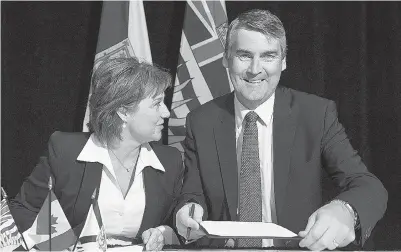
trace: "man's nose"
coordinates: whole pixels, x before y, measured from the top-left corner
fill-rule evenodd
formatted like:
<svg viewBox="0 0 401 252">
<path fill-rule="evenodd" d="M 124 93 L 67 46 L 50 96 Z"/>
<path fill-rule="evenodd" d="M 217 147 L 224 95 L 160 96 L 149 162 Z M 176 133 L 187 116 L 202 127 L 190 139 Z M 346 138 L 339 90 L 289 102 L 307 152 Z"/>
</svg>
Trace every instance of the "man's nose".
<svg viewBox="0 0 401 252">
<path fill-rule="evenodd" d="M 250 64 L 248 69 L 248 73 L 250 73 L 254 75 L 259 75 L 257 74 L 261 73 L 261 66 L 259 58 L 253 58 Z"/>
</svg>

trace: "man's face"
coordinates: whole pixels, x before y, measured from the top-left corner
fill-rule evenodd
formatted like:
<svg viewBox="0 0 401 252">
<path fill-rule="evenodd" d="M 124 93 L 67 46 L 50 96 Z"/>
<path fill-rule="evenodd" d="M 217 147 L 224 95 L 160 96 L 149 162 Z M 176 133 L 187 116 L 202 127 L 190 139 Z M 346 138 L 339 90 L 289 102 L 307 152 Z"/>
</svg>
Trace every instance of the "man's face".
<svg viewBox="0 0 401 252">
<path fill-rule="evenodd" d="M 268 99 L 274 92 L 280 80 L 281 73 L 286 67 L 286 62 L 282 55 L 280 44 L 278 39 L 268 38 L 263 34 L 259 32 L 240 29 L 231 37 L 232 41 L 231 47 L 228 50 L 228 55 L 224 55 L 223 64 L 229 71 L 230 78 L 235 90 L 237 98 L 246 107 L 250 109 L 254 109 Z"/>
</svg>

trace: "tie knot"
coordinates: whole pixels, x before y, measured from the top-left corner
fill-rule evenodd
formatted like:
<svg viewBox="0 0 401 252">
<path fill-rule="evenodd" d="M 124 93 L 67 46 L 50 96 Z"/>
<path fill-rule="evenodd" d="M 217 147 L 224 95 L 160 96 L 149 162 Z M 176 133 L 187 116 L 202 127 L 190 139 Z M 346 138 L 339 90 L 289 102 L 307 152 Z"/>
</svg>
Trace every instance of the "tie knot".
<svg viewBox="0 0 401 252">
<path fill-rule="evenodd" d="M 248 122 L 255 122 L 257 121 L 259 116 L 258 116 L 256 112 L 252 111 L 251 111 L 247 113 L 245 117 L 245 121 Z"/>
</svg>

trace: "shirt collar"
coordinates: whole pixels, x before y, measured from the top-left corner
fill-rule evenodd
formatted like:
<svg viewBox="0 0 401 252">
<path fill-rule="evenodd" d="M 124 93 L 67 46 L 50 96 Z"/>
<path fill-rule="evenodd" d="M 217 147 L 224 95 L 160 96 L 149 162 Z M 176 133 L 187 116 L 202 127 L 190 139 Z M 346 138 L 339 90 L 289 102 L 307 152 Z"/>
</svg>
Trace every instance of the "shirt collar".
<svg viewBox="0 0 401 252">
<path fill-rule="evenodd" d="M 261 120 L 265 125 L 270 122 L 271 117 L 272 119 L 273 111 L 274 107 L 275 93 L 273 93 L 270 98 L 260 105 L 254 110 L 253 111 L 257 113 L 257 114 Z M 234 98 L 235 118 L 237 127 L 241 127 L 244 119 L 247 113 L 251 111 L 252 110 L 247 109 L 244 105 L 242 105 L 235 94 Z"/>
<path fill-rule="evenodd" d="M 108 167 L 112 167 L 110 157 L 107 148 L 96 144 L 94 141 L 94 134 L 92 134 L 77 158 L 78 161 L 93 162 L 98 162 Z M 136 174 L 140 173 L 146 166 L 150 166 L 153 168 L 164 172 L 165 170 L 163 166 L 155 153 L 149 144 L 150 143 L 142 144 L 139 156 L 136 170 Z"/>
</svg>

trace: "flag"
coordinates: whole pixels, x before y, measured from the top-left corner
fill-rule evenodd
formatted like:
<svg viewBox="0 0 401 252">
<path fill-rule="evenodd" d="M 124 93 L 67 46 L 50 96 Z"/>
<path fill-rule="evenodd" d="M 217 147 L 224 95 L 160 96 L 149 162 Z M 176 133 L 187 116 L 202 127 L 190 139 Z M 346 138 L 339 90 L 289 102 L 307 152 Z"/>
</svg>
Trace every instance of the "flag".
<svg viewBox="0 0 401 252">
<path fill-rule="evenodd" d="M 168 144 L 177 148 L 183 153 L 181 142 L 185 137 L 185 119 L 188 112 L 205 103 L 219 96 L 223 95 L 232 91 L 233 89 L 229 79 L 227 71 L 222 64 L 226 33 L 228 27 L 226 10 L 224 1 L 193 1 L 187 0 L 183 29 L 181 39 L 180 52 L 177 69 L 172 100 L 171 115 L 169 119 L 168 140 Z"/>
<path fill-rule="evenodd" d="M 63 250 L 68 248 L 74 244 L 76 240 L 76 237 L 63 211 L 57 198 L 51 189 L 44 202 L 32 226 L 22 234 L 25 240 L 29 250 L 35 245 L 40 250 L 50 250 L 49 236 L 49 232 L 51 232 L 51 250 Z M 49 200 L 51 203 L 51 207 L 49 207 Z"/>
<path fill-rule="evenodd" d="M 93 70 L 95 70 L 104 59 L 109 58 L 136 56 L 138 60 L 152 63 L 152 60 L 147 29 L 145 14 L 142 0 L 132 0 L 130 1 L 103 1 L 103 5 L 100 24 L 97 46 Z M 87 105 L 87 107 L 83 123 L 83 131 L 87 133 L 88 129 L 87 124 L 89 120 L 89 110 Z"/>
<path fill-rule="evenodd" d="M 2 187 L 1 189 L 3 197 L 1 201 L 1 206 L 0 233 L 0 247 L 2 250 L 8 248 L 12 248 L 10 249 L 18 247 L 21 243 L 22 241 L 21 236 L 15 223 L 8 206 L 7 200 L 7 196 L 4 191 Z"/>
</svg>

